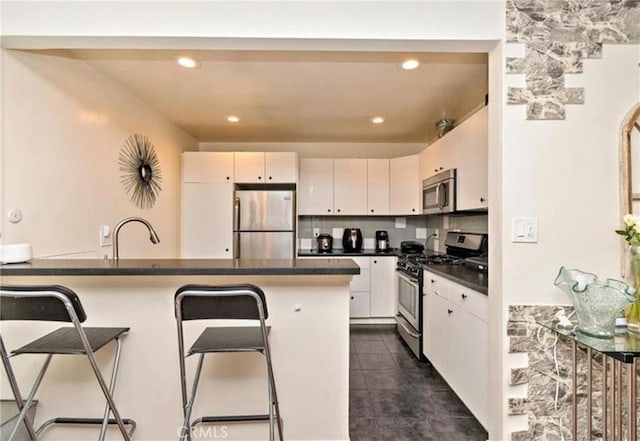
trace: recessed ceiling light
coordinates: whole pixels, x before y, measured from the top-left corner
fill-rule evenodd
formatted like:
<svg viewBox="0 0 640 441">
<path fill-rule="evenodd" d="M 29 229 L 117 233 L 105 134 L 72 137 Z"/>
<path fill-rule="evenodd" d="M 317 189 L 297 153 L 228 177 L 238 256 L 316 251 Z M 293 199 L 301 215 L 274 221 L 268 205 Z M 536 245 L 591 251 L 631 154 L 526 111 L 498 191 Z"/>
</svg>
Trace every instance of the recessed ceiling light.
<svg viewBox="0 0 640 441">
<path fill-rule="evenodd" d="M 380 116 L 375 116 L 377 117 L 372 118 L 371 122 L 374 124 L 380 124 L 384 122 L 384 118 Z"/>
<path fill-rule="evenodd" d="M 402 68 L 405 70 L 411 70 L 415 69 L 419 67 L 420 63 L 418 60 L 414 59 L 410 59 L 405 61 L 402 63 Z"/>
<path fill-rule="evenodd" d="M 226 120 L 229 122 L 235 123 L 239 122 L 239 117 L 234 115 L 230 115 L 226 117 Z"/>
<path fill-rule="evenodd" d="M 191 57 L 185 56 L 177 58 L 177 62 L 180 66 L 191 69 L 200 67 L 200 62 L 196 59 Z"/>
</svg>

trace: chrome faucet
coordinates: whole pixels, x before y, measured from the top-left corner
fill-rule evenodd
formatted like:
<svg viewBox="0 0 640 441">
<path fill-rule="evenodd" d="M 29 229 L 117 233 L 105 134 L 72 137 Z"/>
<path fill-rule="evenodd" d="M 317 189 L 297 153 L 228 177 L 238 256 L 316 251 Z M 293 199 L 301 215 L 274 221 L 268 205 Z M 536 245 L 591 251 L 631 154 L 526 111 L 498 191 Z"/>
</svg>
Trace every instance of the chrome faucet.
<svg viewBox="0 0 640 441">
<path fill-rule="evenodd" d="M 438 234 L 434 233 L 428 236 L 425 242 L 425 252 L 429 251 L 428 250 L 428 246 L 429 242 L 432 238 L 437 238 L 438 236 Z M 435 249 L 434 251 L 436 251 Z"/>
<path fill-rule="evenodd" d="M 117 224 L 114 229 L 113 252 L 114 253 L 113 258 L 117 260 L 119 257 L 119 244 L 118 237 L 120 229 L 126 224 L 130 222 L 139 222 L 145 225 L 149 231 L 150 235 L 149 240 L 154 244 L 158 244 L 160 240 L 156 232 L 150 223 L 146 220 L 142 218 L 138 217 L 129 217 L 124 219 Z"/>
</svg>

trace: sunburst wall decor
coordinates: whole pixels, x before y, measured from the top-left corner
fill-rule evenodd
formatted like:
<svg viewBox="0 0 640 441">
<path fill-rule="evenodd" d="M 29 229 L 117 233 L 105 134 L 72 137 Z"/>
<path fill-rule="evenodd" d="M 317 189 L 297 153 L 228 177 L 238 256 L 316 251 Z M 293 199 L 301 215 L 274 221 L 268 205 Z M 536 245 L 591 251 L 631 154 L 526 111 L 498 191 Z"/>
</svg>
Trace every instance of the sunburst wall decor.
<svg viewBox="0 0 640 441">
<path fill-rule="evenodd" d="M 127 139 L 124 146 L 121 150 L 119 156 L 119 170 L 122 172 L 121 177 L 121 181 L 127 193 L 131 193 L 131 201 L 140 208 L 145 209 L 149 209 L 154 205 L 161 188 L 162 176 L 160 168 L 160 163 L 153 145 L 146 135 L 134 134 Z"/>
</svg>

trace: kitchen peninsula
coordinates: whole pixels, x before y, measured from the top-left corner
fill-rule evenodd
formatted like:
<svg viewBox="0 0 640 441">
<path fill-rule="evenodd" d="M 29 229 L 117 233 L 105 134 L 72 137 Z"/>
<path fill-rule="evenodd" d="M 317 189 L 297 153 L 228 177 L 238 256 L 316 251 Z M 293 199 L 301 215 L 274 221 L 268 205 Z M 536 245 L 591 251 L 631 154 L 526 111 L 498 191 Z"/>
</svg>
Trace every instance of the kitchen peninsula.
<svg viewBox="0 0 640 441">
<path fill-rule="evenodd" d="M 138 427 L 134 436 L 136 440 L 162 441 L 174 439 L 181 423 L 181 412 L 176 331 L 172 298 L 177 288 L 188 283 L 216 284 L 253 283 L 265 290 L 269 315 L 270 339 L 286 439 L 301 440 L 348 440 L 349 282 L 361 269 L 351 260 L 326 259 L 292 260 L 195 259 L 139 259 L 95 260 L 36 260 L 22 264 L 2 265 L 0 269 L 3 284 L 60 284 L 77 291 L 87 314 L 86 326 L 126 326 L 132 328 L 124 339 L 115 397 L 122 415 L 136 420 Z M 209 357 L 205 363 L 194 414 L 237 413 L 263 412 L 267 407 L 267 391 L 263 361 L 258 353 L 218 355 Z M 38 396 L 37 422 L 55 415 L 101 416 L 103 406 L 97 384 L 84 360 L 66 357 L 55 357 Z M 2 322 L 2 333 L 9 348 L 13 349 L 55 327 L 51 323 L 26 324 L 18 322 Z M 266 424 L 227 425 L 224 439 L 235 440 L 264 439 L 268 429 Z M 36 357 L 18 357 L 15 362 L 19 383 L 26 392 L 42 361 Z M 47 435 L 52 439 L 86 439 L 93 436 L 81 428 L 53 428 Z M 96 353 L 105 375 L 110 373 L 111 347 Z M 191 343 L 205 324 L 188 322 L 185 326 L 185 340 Z M 81 386 L 70 389 L 66 383 L 70 377 Z"/>
</svg>

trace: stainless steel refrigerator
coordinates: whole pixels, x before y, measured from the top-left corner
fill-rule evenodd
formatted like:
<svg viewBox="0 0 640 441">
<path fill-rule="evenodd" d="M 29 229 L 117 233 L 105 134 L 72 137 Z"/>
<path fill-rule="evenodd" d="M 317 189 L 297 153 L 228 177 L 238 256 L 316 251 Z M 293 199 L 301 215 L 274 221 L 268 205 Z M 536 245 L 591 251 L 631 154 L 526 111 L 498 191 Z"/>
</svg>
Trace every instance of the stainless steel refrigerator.
<svg viewBox="0 0 640 441">
<path fill-rule="evenodd" d="M 236 189 L 235 194 L 234 217 L 234 258 L 261 258 L 292 259 L 294 255 L 295 227 L 295 191 L 290 187 L 272 187 L 270 188 Z"/>
</svg>

